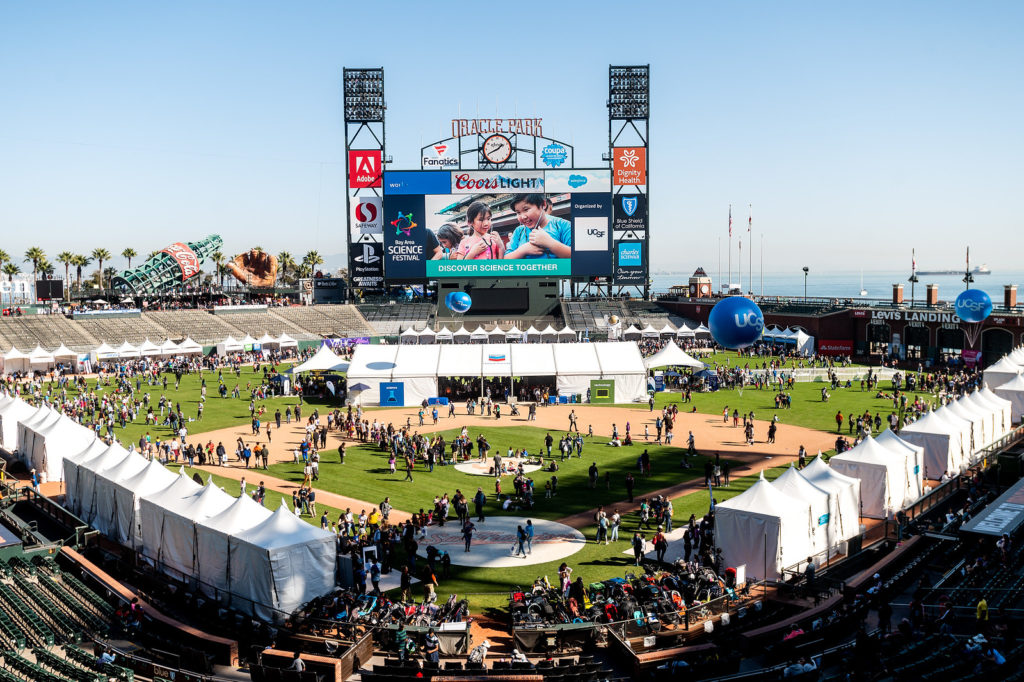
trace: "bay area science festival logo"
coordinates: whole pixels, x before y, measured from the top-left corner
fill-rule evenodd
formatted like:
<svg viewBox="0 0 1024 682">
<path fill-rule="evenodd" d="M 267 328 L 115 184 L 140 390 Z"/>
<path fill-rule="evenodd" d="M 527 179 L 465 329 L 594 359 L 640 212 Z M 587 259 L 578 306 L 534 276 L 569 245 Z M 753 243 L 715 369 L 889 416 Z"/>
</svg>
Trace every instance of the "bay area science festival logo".
<svg viewBox="0 0 1024 682">
<path fill-rule="evenodd" d="M 391 225 L 396 228 L 395 235 L 404 234 L 406 237 L 411 236 L 412 231 L 417 225 L 417 223 L 413 221 L 413 212 L 403 213 L 399 211 L 396 219 L 391 221 Z"/>
</svg>

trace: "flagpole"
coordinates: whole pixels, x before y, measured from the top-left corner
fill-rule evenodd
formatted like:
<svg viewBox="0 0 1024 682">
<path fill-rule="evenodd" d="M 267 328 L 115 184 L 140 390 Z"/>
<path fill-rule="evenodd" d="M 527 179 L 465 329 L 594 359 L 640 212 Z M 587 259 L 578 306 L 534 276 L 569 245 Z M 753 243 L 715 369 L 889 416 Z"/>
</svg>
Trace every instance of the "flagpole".
<svg viewBox="0 0 1024 682">
<path fill-rule="evenodd" d="M 760 281 L 761 297 L 764 298 L 763 264 L 764 248 L 763 233 L 760 240 Z"/>
<path fill-rule="evenodd" d="M 719 292 L 721 289 L 721 278 L 722 280 L 721 271 L 721 240 L 719 236 L 718 241 L 718 272 Z"/>
<path fill-rule="evenodd" d="M 748 235 L 749 239 L 748 250 L 748 289 L 751 296 L 753 295 L 752 280 L 752 204 L 747 204 L 750 211 L 748 219 Z"/>
<path fill-rule="evenodd" d="M 731 288 L 731 278 L 732 274 L 731 269 L 731 247 L 732 227 L 731 204 L 729 206 L 728 235 L 728 279 L 726 292 L 728 292 Z"/>
</svg>

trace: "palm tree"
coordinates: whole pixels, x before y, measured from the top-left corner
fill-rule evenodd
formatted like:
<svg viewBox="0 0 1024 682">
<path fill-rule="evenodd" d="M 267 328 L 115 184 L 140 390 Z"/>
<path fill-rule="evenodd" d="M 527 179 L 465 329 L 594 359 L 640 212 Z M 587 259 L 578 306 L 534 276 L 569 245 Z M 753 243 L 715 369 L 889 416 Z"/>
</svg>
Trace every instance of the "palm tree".
<svg viewBox="0 0 1024 682">
<path fill-rule="evenodd" d="M 93 261 L 90 257 L 76 253 L 73 263 L 76 268 L 76 288 L 81 292 L 81 286 L 82 272 L 83 268 L 88 266 Z"/>
<path fill-rule="evenodd" d="M 75 258 L 75 254 L 68 251 L 63 251 L 57 255 L 57 261 L 64 265 L 65 269 L 65 279 L 66 297 L 70 298 L 70 290 L 69 273 L 70 267 L 73 263 Z"/>
<path fill-rule="evenodd" d="M 290 268 L 295 268 L 295 262 L 291 254 L 286 251 L 282 251 L 277 255 L 278 263 L 282 279 L 282 283 L 287 283 L 287 274 Z"/>
<path fill-rule="evenodd" d="M 44 258 L 39 261 L 37 268 L 40 275 L 44 275 L 52 278 L 54 271 L 54 266 L 48 259 Z"/>
<path fill-rule="evenodd" d="M 9 282 L 13 282 L 13 276 L 20 273 L 20 268 L 15 262 L 7 261 L 3 266 L 2 270 L 3 274 L 7 275 Z"/>
<path fill-rule="evenodd" d="M 46 258 L 45 253 L 42 248 L 34 246 L 29 248 L 25 253 L 25 257 L 24 262 L 31 262 L 33 266 L 33 280 L 37 279 L 38 263 Z"/>
<path fill-rule="evenodd" d="M 131 269 L 131 259 L 138 255 L 134 249 L 127 247 L 121 252 L 121 256 L 127 259 L 128 263 L 128 269 Z"/>
<path fill-rule="evenodd" d="M 223 286 L 222 263 L 224 260 L 224 254 L 219 250 L 211 254 L 210 258 L 214 261 L 215 267 L 215 274 L 220 285 Z"/>
<path fill-rule="evenodd" d="M 160 253 L 162 253 L 159 251 L 152 251 L 147 254 L 146 259 L 146 260 L 150 260 L 152 259 Z"/>
<path fill-rule="evenodd" d="M 316 272 L 316 266 L 324 263 L 323 259 L 316 250 L 307 252 L 303 259 L 303 265 L 307 266 L 308 275 L 311 276 Z"/>
<path fill-rule="evenodd" d="M 9 255 L 5 250 L 0 249 L 0 266 L 7 262 L 11 260 Z"/>
<path fill-rule="evenodd" d="M 113 277 L 117 275 L 117 269 L 113 267 L 108 267 L 104 269 L 103 274 L 105 278 L 108 283 L 112 281 Z"/>
<path fill-rule="evenodd" d="M 99 287 L 102 292 L 104 283 L 103 278 L 103 261 L 111 259 L 111 254 L 107 249 L 101 248 L 95 248 L 91 254 L 92 258 L 98 262 L 99 282 Z"/>
</svg>

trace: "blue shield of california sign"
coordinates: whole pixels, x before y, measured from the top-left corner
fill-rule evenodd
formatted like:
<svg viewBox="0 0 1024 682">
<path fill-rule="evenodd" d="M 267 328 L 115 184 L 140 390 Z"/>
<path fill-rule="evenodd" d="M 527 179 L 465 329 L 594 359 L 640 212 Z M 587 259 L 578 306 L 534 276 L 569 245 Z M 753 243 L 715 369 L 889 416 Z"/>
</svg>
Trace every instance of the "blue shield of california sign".
<svg viewBox="0 0 1024 682">
<path fill-rule="evenodd" d="M 622 197 L 621 203 L 623 211 L 628 217 L 632 217 L 636 211 L 638 204 L 638 199 L 634 196 L 632 197 Z"/>
</svg>

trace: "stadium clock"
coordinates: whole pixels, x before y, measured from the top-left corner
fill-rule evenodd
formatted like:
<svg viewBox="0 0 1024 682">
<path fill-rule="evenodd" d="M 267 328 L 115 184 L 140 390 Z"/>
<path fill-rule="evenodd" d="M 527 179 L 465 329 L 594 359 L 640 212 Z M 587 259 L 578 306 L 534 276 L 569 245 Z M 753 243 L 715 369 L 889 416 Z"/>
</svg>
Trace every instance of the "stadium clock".
<svg viewBox="0 0 1024 682">
<path fill-rule="evenodd" d="M 506 136 L 499 134 L 494 134 L 485 139 L 482 149 L 483 155 L 488 162 L 496 164 L 503 164 L 510 158 L 512 150 L 512 145 L 510 140 Z"/>
</svg>

